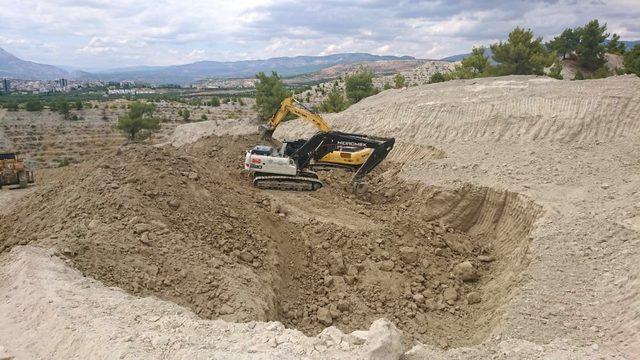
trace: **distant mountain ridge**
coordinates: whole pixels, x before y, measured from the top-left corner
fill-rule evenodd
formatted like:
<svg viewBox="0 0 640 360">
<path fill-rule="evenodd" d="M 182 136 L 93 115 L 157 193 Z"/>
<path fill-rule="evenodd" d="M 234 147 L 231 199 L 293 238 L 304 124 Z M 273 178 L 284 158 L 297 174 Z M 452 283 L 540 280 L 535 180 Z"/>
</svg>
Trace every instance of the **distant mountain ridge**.
<svg viewBox="0 0 640 360">
<path fill-rule="evenodd" d="M 290 76 L 317 71 L 332 66 L 340 64 L 348 64 L 366 61 L 393 60 L 416 60 L 412 56 L 383 56 L 364 53 L 344 53 L 321 56 L 310 56 L 280 57 L 261 60 L 226 61 L 201 61 L 189 64 L 158 67 L 141 67 L 110 70 L 91 74 L 90 78 L 106 81 L 121 81 L 125 80 L 142 81 L 152 83 L 166 83 L 185 84 L 209 78 L 228 78 L 251 77 L 260 72 L 267 72 L 276 71 L 283 76 Z"/>
<path fill-rule="evenodd" d="M 19 58 L 0 48 L 0 78 L 4 77 L 31 80 L 50 80 L 63 77 L 68 76 L 68 72 L 55 66 L 26 61 Z"/>
<path fill-rule="evenodd" d="M 336 65 L 370 61 L 391 60 L 417 60 L 410 56 L 390 56 L 374 55 L 366 53 L 346 53 L 321 56 L 309 56 L 279 57 L 261 60 L 225 61 L 201 61 L 182 65 L 160 66 L 139 66 L 92 72 L 75 70 L 71 67 L 65 67 L 68 71 L 56 66 L 40 64 L 20 59 L 0 48 L 0 77 L 5 77 L 32 80 L 49 80 L 64 77 L 72 79 L 112 81 L 135 81 L 156 84 L 188 84 L 200 80 L 210 78 L 227 78 L 250 77 L 261 71 L 269 73 L 275 71 L 284 76 L 290 76 L 317 71 Z"/>
</svg>

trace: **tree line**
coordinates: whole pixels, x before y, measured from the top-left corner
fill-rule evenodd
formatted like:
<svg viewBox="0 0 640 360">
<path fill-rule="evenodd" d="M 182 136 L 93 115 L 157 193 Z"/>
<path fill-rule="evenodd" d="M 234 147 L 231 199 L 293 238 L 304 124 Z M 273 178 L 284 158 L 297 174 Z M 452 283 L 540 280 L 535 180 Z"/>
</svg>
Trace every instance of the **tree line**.
<svg viewBox="0 0 640 360">
<path fill-rule="evenodd" d="M 507 40 L 490 45 L 493 54 L 490 62 L 489 57 L 485 55 L 486 47 L 473 47 L 471 54 L 462 60 L 452 73 L 444 74 L 434 74 L 429 82 L 438 82 L 455 79 L 465 79 L 479 77 L 514 75 L 547 75 L 555 78 L 562 79 L 561 71 L 562 67 L 560 60 L 575 60 L 580 69 L 576 73 L 575 80 L 580 80 L 586 78 L 585 71 L 591 78 L 600 78 L 612 75 L 609 69 L 605 66 L 607 61 L 605 55 L 607 53 L 624 56 L 623 67 L 613 70 L 617 75 L 626 73 L 640 75 L 640 44 L 627 51 L 625 43 L 620 42 L 620 35 L 607 33 L 607 24 L 601 25 L 598 20 L 591 20 L 585 26 L 566 29 L 558 36 L 544 44 L 542 37 L 535 37 L 531 30 L 517 27 L 509 34 Z"/>
</svg>

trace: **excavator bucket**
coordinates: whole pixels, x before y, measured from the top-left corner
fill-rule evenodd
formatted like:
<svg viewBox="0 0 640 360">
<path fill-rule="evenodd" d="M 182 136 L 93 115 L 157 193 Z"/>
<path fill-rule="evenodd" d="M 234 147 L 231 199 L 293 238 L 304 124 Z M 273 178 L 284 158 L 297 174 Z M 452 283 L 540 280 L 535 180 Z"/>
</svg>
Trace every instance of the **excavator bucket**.
<svg viewBox="0 0 640 360">
<path fill-rule="evenodd" d="M 261 124 L 258 128 L 258 130 L 260 134 L 261 139 L 267 141 L 272 141 L 272 137 L 275 130 L 275 129 L 266 124 Z"/>
</svg>

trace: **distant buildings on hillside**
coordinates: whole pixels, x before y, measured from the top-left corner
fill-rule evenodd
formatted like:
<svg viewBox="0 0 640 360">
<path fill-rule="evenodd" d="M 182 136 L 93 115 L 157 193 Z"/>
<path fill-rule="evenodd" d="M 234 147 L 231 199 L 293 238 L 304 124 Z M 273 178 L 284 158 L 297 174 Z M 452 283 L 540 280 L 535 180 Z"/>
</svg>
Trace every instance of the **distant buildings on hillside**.
<svg viewBox="0 0 640 360">
<path fill-rule="evenodd" d="M 105 87 L 105 83 L 98 81 L 69 80 L 64 78 L 53 80 L 31 80 L 9 79 L 2 79 L 0 83 L 0 92 L 5 93 L 14 92 L 12 93 L 27 94 L 66 93 L 70 91 L 75 90 L 99 87 Z"/>
<path fill-rule="evenodd" d="M 147 94 L 151 94 L 156 93 L 156 91 L 151 89 L 137 88 L 133 88 L 135 89 L 107 89 L 107 94 L 110 95 L 132 95 Z"/>
</svg>

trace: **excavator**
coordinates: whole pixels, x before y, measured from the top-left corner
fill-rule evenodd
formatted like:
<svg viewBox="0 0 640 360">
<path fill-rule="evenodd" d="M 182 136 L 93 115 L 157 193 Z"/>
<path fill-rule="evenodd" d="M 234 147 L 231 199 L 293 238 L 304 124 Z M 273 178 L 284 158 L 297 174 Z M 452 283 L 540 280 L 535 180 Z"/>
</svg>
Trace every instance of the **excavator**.
<svg viewBox="0 0 640 360">
<path fill-rule="evenodd" d="M 331 128 L 320 115 L 313 112 L 307 108 L 293 97 L 287 97 L 282 101 L 279 109 L 269 121 L 265 124 L 260 125 L 259 128 L 262 140 L 267 141 L 274 146 L 278 146 L 277 142 L 272 138 L 274 132 L 281 123 L 285 121 L 286 117 L 290 114 L 296 115 L 310 122 L 321 132 L 331 132 Z M 306 166 L 311 170 L 328 170 L 335 169 L 356 170 L 365 163 L 367 159 L 372 153 L 372 149 L 368 148 L 361 148 L 339 144 L 335 144 L 332 150 L 326 153 L 323 157 L 314 160 Z"/>
<path fill-rule="evenodd" d="M 270 146 L 258 145 L 246 152 L 244 167 L 251 175 L 254 186 L 263 189 L 290 190 L 299 191 L 315 191 L 323 186 L 315 172 L 309 170 L 310 163 L 322 159 L 328 154 L 343 146 L 360 149 L 366 149 L 371 153 L 357 169 L 351 181 L 352 189 L 356 193 L 364 181 L 364 177 L 386 157 L 393 147 L 395 142 L 395 138 L 384 138 L 365 135 L 332 131 L 320 131 L 307 140 L 284 141 L 280 149 L 276 149 Z"/>
</svg>

